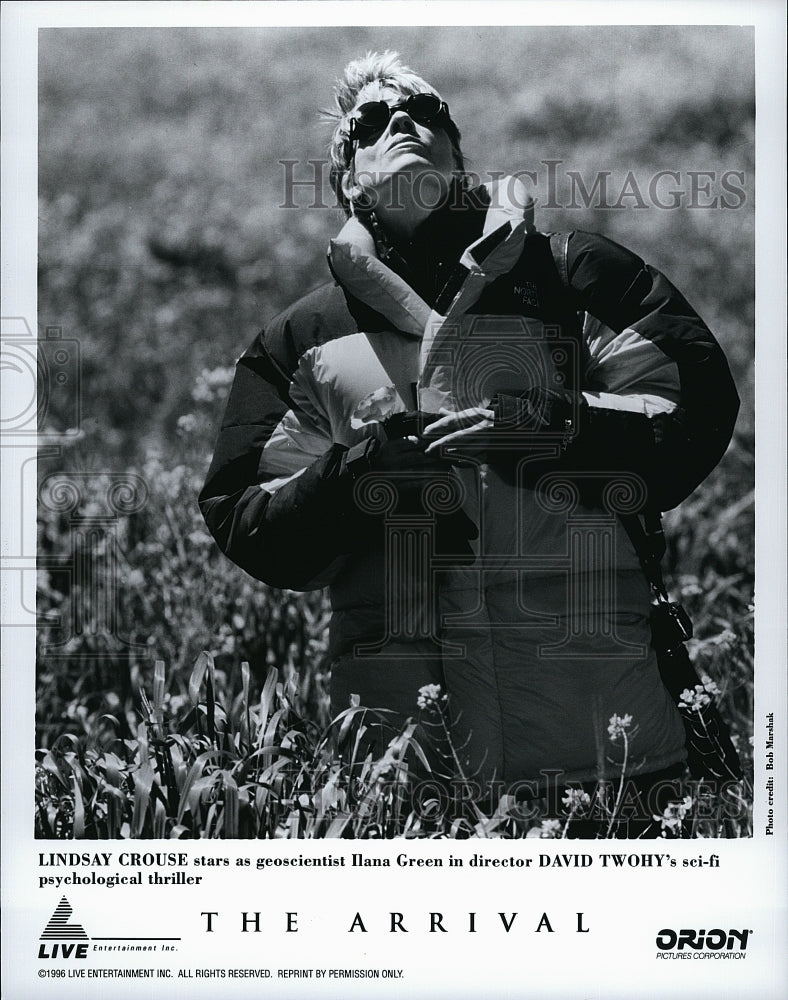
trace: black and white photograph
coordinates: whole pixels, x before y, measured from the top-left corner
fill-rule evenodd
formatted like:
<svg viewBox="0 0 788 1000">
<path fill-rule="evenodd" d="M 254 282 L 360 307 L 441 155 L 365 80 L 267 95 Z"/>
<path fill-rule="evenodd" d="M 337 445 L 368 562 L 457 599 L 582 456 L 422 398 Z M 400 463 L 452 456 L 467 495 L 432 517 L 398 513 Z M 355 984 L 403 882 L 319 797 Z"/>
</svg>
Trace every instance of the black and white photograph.
<svg viewBox="0 0 788 1000">
<path fill-rule="evenodd" d="M 784 47 L 775 44 L 776 4 L 728 18 L 699 3 L 696 18 L 646 4 L 540 5 L 473 24 L 464 5 L 235 4 L 63 5 L 59 15 L 19 2 L 5 15 L 3 249 L 3 458 L 4 907 L 22 908 L 23 969 L 15 969 L 7 997 L 100 995 L 110 977 L 120 996 L 246 996 L 261 985 L 276 997 L 447 996 L 601 996 L 754 996 L 787 982 L 777 952 L 785 893 L 785 612 L 784 123 Z M 599 962 L 621 960 L 622 977 L 611 984 Z M 766 117 L 782 141 L 764 142 Z"/>
</svg>

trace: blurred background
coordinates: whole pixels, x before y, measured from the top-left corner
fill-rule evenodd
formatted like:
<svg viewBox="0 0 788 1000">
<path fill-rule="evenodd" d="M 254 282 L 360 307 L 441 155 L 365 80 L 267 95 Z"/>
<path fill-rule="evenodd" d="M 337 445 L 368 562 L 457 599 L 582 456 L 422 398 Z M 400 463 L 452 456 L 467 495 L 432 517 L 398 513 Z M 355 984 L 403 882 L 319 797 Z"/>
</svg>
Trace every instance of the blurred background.
<svg viewBox="0 0 788 1000">
<path fill-rule="evenodd" d="M 700 311 L 731 357 L 742 393 L 752 402 L 754 66 L 750 29 L 706 27 L 219 29 L 43 30 L 40 35 L 40 325 L 57 324 L 82 344 L 86 435 L 98 429 L 103 454 L 130 459 L 154 442 L 172 442 L 178 416 L 188 411 L 194 380 L 202 370 L 230 364 L 269 317 L 329 276 L 323 259 L 329 238 L 342 223 L 326 182 L 320 208 L 309 208 L 313 190 L 297 187 L 286 210 L 284 159 L 297 161 L 291 176 L 307 182 L 314 174 L 307 160 L 324 158 L 330 129 L 317 114 L 330 104 L 332 84 L 348 60 L 368 50 L 393 48 L 443 92 L 461 129 L 470 169 L 476 172 L 532 170 L 540 177 L 536 195 L 547 201 L 547 160 L 555 160 L 557 203 L 571 204 L 570 170 L 579 172 L 589 192 L 598 171 L 610 171 L 607 202 L 616 204 L 631 170 L 647 207 L 625 194 L 618 209 L 539 209 L 536 222 L 544 230 L 593 228 L 627 245 L 667 273 Z M 683 207 L 660 210 L 649 197 L 650 179 L 660 170 L 679 171 L 680 179 L 663 178 L 656 190 L 663 203 L 672 204 L 671 188 L 683 191 Z M 690 171 L 714 171 L 716 180 L 698 178 L 695 202 L 704 205 L 724 197 L 737 208 L 686 208 L 692 198 Z M 731 170 L 744 175 L 729 182 L 745 190 L 746 199 L 723 192 L 720 177 Z"/>
<path fill-rule="evenodd" d="M 79 499 L 68 509 L 43 501 L 40 526 L 38 746 L 47 747 L 63 732 L 100 735 L 108 712 L 126 735 L 133 730 L 140 686 L 150 679 L 155 658 L 167 664 L 166 700 L 174 718 L 186 700 L 189 671 L 200 649 L 212 650 L 228 699 L 238 690 L 241 661 L 251 663 L 253 689 L 271 663 L 296 678 L 300 710 L 320 723 L 327 722 L 325 632 L 328 611 L 323 596 L 274 591 L 252 582 L 220 556 L 201 523 L 195 499 L 208 465 L 235 359 L 270 317 L 327 278 L 326 243 L 343 222 L 327 186 L 286 190 L 286 159 L 297 181 L 314 177 L 309 160 L 324 160 L 330 129 L 319 116 L 345 63 L 368 50 L 394 49 L 443 93 L 461 130 L 469 168 L 484 178 L 487 172 L 537 171 L 537 225 L 541 230 L 592 229 L 618 240 L 667 273 L 702 315 L 727 351 L 743 402 L 736 438 L 719 470 L 668 520 L 672 580 L 697 623 L 692 656 L 722 684 L 724 704 L 744 748 L 751 730 L 754 260 L 754 73 L 752 29 L 732 27 L 469 28 L 47 29 L 39 33 L 39 333 L 52 326 L 80 344 L 81 412 L 54 394 L 46 418 L 49 430 L 77 429 L 57 458 L 41 456 L 42 496 L 61 480 L 78 484 Z M 108 484 L 126 472 L 141 477 L 148 497 L 92 534 L 75 528 L 105 516 Z M 591 193 L 597 174 L 608 171 L 606 200 L 570 186 L 573 171 Z"/>
</svg>

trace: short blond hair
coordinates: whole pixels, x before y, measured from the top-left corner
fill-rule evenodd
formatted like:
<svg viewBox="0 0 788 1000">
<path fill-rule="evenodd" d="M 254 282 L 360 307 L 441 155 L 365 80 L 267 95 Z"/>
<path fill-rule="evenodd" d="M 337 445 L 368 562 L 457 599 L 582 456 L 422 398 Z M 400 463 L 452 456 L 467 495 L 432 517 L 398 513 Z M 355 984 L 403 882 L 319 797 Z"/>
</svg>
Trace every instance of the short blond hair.
<svg viewBox="0 0 788 1000">
<path fill-rule="evenodd" d="M 402 62 L 398 52 L 387 50 L 381 53 L 372 52 L 352 61 L 345 67 L 342 77 L 337 80 L 334 89 L 334 106 L 324 112 L 325 116 L 336 123 L 329 146 L 330 182 L 339 203 L 346 213 L 350 215 L 350 205 L 342 186 L 343 177 L 350 170 L 353 157 L 353 150 L 349 139 L 348 118 L 364 88 L 373 83 L 394 88 L 406 97 L 421 93 L 432 93 L 442 99 L 438 91 Z M 443 126 L 451 142 L 456 167 L 461 173 L 464 169 L 464 160 L 460 145 L 461 136 L 456 124 L 448 117 Z"/>
</svg>

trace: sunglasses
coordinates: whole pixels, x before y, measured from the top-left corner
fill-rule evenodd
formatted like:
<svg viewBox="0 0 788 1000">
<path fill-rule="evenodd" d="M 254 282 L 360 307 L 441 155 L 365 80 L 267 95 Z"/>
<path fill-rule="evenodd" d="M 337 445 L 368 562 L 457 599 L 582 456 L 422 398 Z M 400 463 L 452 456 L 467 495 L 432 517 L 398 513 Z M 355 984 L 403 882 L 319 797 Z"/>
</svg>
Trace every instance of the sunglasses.
<svg viewBox="0 0 788 1000">
<path fill-rule="evenodd" d="M 349 142 L 367 139 L 386 128 L 395 111 L 405 110 L 411 119 L 418 124 L 429 125 L 443 118 L 449 119 L 448 105 L 434 94 L 420 93 L 409 97 L 398 104 L 390 105 L 383 100 L 364 103 L 356 111 L 354 116 L 349 121 Z"/>
</svg>

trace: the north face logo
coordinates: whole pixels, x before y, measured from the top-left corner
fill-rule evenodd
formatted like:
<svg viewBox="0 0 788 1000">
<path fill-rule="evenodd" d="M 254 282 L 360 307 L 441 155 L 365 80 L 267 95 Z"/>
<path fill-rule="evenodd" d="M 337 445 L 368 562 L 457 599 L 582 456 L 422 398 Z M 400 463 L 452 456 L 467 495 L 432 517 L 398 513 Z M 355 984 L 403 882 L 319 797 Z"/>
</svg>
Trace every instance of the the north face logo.
<svg viewBox="0 0 788 1000">
<path fill-rule="evenodd" d="M 42 940 L 90 940 L 81 924 L 68 922 L 73 911 L 72 906 L 64 895 L 53 913 L 40 938 Z"/>
<path fill-rule="evenodd" d="M 519 284 L 515 284 L 513 287 L 514 294 L 524 305 L 539 308 L 539 299 L 537 285 L 532 282 L 526 281 Z"/>
</svg>

